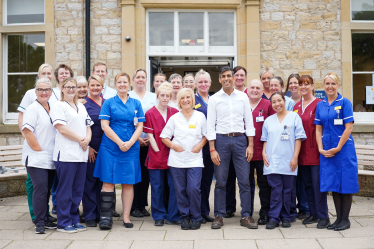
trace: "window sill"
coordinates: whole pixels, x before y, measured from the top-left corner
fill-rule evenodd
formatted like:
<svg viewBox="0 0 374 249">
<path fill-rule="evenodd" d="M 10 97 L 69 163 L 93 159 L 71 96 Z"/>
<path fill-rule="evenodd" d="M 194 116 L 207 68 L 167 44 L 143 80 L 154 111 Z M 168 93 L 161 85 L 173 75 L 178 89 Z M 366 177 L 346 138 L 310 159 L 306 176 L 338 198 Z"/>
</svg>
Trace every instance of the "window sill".
<svg viewBox="0 0 374 249">
<path fill-rule="evenodd" d="M 356 133 L 374 133 L 374 128 L 373 124 L 357 124 L 355 123 L 353 127 L 353 131 L 351 132 Z"/>
</svg>

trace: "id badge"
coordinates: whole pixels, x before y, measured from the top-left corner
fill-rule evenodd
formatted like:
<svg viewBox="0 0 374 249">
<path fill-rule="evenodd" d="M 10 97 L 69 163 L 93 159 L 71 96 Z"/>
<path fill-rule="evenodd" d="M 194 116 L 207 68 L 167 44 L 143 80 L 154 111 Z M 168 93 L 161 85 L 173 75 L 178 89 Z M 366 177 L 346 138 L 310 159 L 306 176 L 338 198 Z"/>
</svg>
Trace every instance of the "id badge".
<svg viewBox="0 0 374 249">
<path fill-rule="evenodd" d="M 264 122 L 264 116 L 259 116 L 257 117 L 256 118 L 256 122 Z"/>
<path fill-rule="evenodd" d="M 91 124 L 91 120 L 90 119 L 86 119 L 86 126 L 89 126 Z"/>
<path fill-rule="evenodd" d="M 289 140 L 289 135 L 287 134 L 283 134 L 285 135 L 281 135 L 281 139 L 282 141 L 286 141 Z"/>
<path fill-rule="evenodd" d="M 189 128 L 194 129 L 196 129 L 196 125 L 189 125 Z"/>
<path fill-rule="evenodd" d="M 334 119 L 334 125 L 343 125 L 343 119 Z"/>
<path fill-rule="evenodd" d="M 138 118 L 136 117 L 134 117 L 134 126 L 136 126 L 138 122 Z"/>
</svg>

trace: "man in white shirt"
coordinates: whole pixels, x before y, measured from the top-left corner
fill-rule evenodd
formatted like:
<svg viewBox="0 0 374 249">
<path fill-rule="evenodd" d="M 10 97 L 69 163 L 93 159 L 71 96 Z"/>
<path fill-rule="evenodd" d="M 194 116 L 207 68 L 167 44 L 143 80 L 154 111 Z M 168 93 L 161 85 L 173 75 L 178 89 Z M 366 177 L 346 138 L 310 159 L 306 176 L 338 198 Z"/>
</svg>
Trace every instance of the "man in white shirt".
<svg viewBox="0 0 374 249">
<path fill-rule="evenodd" d="M 117 91 L 114 89 L 109 87 L 105 82 L 105 80 L 108 74 L 106 64 L 101 62 L 97 62 L 93 67 L 92 75 L 97 75 L 101 77 L 104 83 L 103 91 L 102 92 L 102 96 L 104 99 L 108 99 L 113 97 L 117 95 Z"/>
<path fill-rule="evenodd" d="M 240 225 L 248 228 L 257 229 L 257 224 L 250 215 L 251 203 L 251 191 L 249 179 L 250 171 L 250 161 L 253 155 L 253 138 L 255 135 L 255 130 L 253 124 L 252 114 L 248 96 L 242 92 L 234 89 L 233 82 L 233 70 L 229 67 L 225 66 L 220 69 L 219 76 L 219 80 L 222 85 L 222 89 L 214 95 L 210 97 L 209 101 L 207 117 L 207 138 L 209 141 L 210 151 L 212 160 L 215 165 L 215 173 L 216 181 L 214 197 L 214 211 L 215 219 L 212 224 L 211 229 L 220 229 L 223 225 L 223 217 L 225 216 L 226 202 L 226 185 L 229 169 L 230 160 L 232 159 L 237 176 L 242 207 Z"/>
</svg>

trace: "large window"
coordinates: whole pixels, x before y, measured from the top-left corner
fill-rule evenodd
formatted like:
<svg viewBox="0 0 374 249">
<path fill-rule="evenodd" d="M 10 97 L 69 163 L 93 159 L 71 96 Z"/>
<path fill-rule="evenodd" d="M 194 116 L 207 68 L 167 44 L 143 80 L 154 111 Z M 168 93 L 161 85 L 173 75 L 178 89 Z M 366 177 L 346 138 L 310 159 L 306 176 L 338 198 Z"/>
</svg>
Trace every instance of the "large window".
<svg viewBox="0 0 374 249">
<path fill-rule="evenodd" d="M 374 21 L 374 1 L 372 0 L 351 0 L 351 13 L 352 21 Z"/>
<path fill-rule="evenodd" d="M 44 0 L 3 0 L 3 9 L 5 14 L 3 21 L 5 25 L 10 25 L 31 24 L 39 24 L 44 23 Z"/>
<path fill-rule="evenodd" d="M 45 34 L 13 34 L 4 36 L 4 103 L 5 119 L 8 120 L 17 119 L 17 109 L 26 91 L 33 88 L 38 72 L 38 67 L 45 62 Z"/>
</svg>

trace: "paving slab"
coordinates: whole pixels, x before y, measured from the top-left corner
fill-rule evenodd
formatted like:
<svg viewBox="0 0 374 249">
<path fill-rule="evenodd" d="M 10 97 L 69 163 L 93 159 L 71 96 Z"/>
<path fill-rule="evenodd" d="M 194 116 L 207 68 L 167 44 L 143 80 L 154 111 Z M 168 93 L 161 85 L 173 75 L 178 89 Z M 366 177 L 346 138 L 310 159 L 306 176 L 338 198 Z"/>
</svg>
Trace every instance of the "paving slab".
<svg viewBox="0 0 374 249">
<path fill-rule="evenodd" d="M 294 228 L 290 227 L 292 228 L 280 228 L 281 231 L 285 239 L 297 239 L 318 238 L 342 238 L 343 236 L 338 232 L 333 231 L 325 229 L 318 229 L 310 228 L 304 229 Z"/>
<path fill-rule="evenodd" d="M 318 240 L 312 239 L 273 239 L 271 240 L 256 240 L 256 243 L 259 249 L 275 249 L 273 248 L 282 249 L 301 249 L 299 248 L 308 249 L 320 249 L 322 248 L 317 241 Z"/>
<path fill-rule="evenodd" d="M 134 240 L 141 240 L 145 241 L 154 240 L 160 240 L 158 241 L 164 240 L 165 235 L 167 231 L 144 231 L 134 230 L 132 231 L 111 231 L 105 239 L 105 241 L 113 241 Z"/>
<path fill-rule="evenodd" d="M 352 228 L 339 232 L 345 237 L 348 238 L 365 237 L 373 237 L 374 233 L 374 227 L 364 227 L 354 228 L 350 227 Z M 374 249 L 374 244 L 373 247 Z"/>
<path fill-rule="evenodd" d="M 12 221 L 18 220 L 27 213 L 6 212 L 5 210 L 5 212 L 1 212 L 0 215 L 0 221 L 10 221 L 14 220 Z M 29 221 L 31 221 L 30 215 L 28 218 Z"/>
<path fill-rule="evenodd" d="M 194 245 L 194 249 L 206 249 L 210 248 L 219 249 L 235 248 L 248 249 L 257 249 L 256 245 L 255 240 L 226 240 L 222 241 L 208 240 L 196 240 Z"/>
<path fill-rule="evenodd" d="M 102 241 L 109 233 L 109 231 L 100 230 L 95 228 L 89 228 L 85 231 L 74 233 L 70 233 L 59 232 L 55 230 L 50 236 L 48 236 L 47 240 L 76 240 L 97 241 Z"/>
<path fill-rule="evenodd" d="M 209 230 L 175 230 L 167 231 L 165 238 L 165 240 L 203 240 L 201 239 L 208 240 L 223 240 L 223 231 L 219 229 L 211 229 Z"/>
<path fill-rule="evenodd" d="M 362 227 L 374 227 L 374 218 L 355 218 L 354 220 L 359 223 Z M 352 220 L 351 218 L 351 222 L 352 224 Z"/>
<path fill-rule="evenodd" d="M 136 241 L 132 244 L 131 249 L 143 249 L 147 248 L 156 249 L 177 249 L 175 248 L 182 249 L 194 249 L 194 241 L 190 240 L 191 241 Z"/>
<path fill-rule="evenodd" d="M 15 230 L 13 229 L 22 230 L 27 230 L 31 228 L 33 228 L 36 226 L 30 221 L 1 221 L 0 224 L 0 230 Z"/>
<path fill-rule="evenodd" d="M 73 241 L 67 240 L 50 241 L 42 240 L 33 240 L 29 241 L 14 241 L 5 248 L 8 249 L 18 249 L 22 248 L 33 249 L 47 248 L 60 249 L 64 249 Z"/>
<path fill-rule="evenodd" d="M 129 249 L 134 241 L 130 241 L 132 240 L 126 241 L 125 240 L 120 242 L 116 241 L 92 241 L 88 243 L 86 242 L 88 241 L 74 241 L 66 248 L 69 249 L 102 249 L 106 248 L 115 249 Z"/>
<path fill-rule="evenodd" d="M 374 248 L 374 238 L 371 238 L 367 237 L 365 238 L 343 238 L 337 239 L 339 238 L 322 239 L 318 239 L 318 241 L 324 249 L 349 249 L 358 248 L 363 249 L 370 248 Z"/>
<path fill-rule="evenodd" d="M 271 230 L 266 230 L 264 226 L 262 226 L 258 228 L 260 229 L 227 229 L 223 228 L 224 232 L 224 238 L 228 240 L 243 240 L 262 239 L 282 239 L 284 238 L 282 234 L 278 228 Z"/>
<path fill-rule="evenodd" d="M 12 242 L 12 240 L 0 240 L 0 248 L 2 249 L 3 248 Z"/>
</svg>

